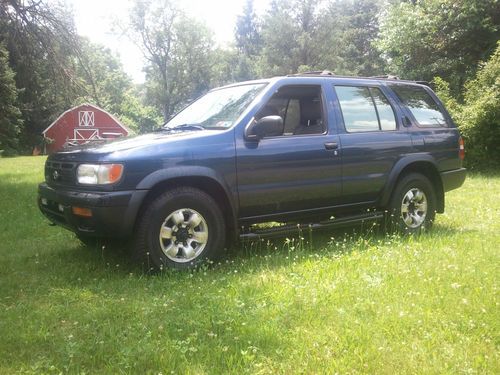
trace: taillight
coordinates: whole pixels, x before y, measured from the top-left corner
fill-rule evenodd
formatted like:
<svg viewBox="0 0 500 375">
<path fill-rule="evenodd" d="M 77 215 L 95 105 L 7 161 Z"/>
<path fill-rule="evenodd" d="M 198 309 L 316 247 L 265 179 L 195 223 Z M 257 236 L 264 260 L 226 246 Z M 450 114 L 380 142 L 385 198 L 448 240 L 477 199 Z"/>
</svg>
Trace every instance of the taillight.
<svg viewBox="0 0 500 375">
<path fill-rule="evenodd" d="M 462 137 L 459 137 L 459 158 L 462 160 L 464 160 L 465 156 L 465 151 L 464 142 Z"/>
</svg>

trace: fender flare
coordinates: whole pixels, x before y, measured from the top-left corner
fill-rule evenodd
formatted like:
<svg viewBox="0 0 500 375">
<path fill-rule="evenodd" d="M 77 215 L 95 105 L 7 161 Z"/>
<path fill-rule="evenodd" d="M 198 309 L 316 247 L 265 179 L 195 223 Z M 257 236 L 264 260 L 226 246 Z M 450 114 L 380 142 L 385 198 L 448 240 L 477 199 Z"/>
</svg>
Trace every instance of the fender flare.
<svg viewBox="0 0 500 375">
<path fill-rule="evenodd" d="M 439 171 L 436 160 L 430 155 L 426 153 L 419 153 L 404 156 L 396 162 L 391 171 L 381 195 L 378 205 L 382 207 L 386 207 L 390 200 L 391 194 L 393 190 L 402 171 L 412 163 L 421 162 L 427 163 L 434 168 L 435 172 L 439 175 Z M 444 209 L 444 198 L 438 196 L 438 200 L 443 202 L 442 204 Z M 435 192 L 438 194 L 440 192 Z"/>
<path fill-rule="evenodd" d="M 237 205 L 234 197 L 224 180 L 217 172 L 210 168 L 201 166 L 178 166 L 176 167 L 170 167 L 158 170 L 148 175 L 140 181 L 136 187 L 137 190 L 150 190 L 159 183 L 162 183 L 180 177 L 189 177 L 194 178 L 199 177 L 208 178 L 212 180 L 221 187 L 228 201 L 232 213 L 233 227 L 237 230 Z"/>
</svg>

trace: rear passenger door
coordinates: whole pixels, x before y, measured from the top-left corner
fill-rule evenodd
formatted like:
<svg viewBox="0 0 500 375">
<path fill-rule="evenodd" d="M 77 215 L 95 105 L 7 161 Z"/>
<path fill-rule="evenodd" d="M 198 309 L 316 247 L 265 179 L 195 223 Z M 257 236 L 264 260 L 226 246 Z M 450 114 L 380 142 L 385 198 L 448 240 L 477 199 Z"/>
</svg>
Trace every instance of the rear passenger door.
<svg viewBox="0 0 500 375">
<path fill-rule="evenodd" d="M 372 82 L 364 83 L 350 82 L 345 84 L 339 83 L 334 85 L 334 94 L 336 98 L 336 110 L 340 136 L 342 163 L 342 193 L 343 203 L 372 203 L 377 199 L 385 185 L 392 167 L 402 156 L 410 151 L 412 147 L 411 139 L 407 130 L 401 123 L 402 114 L 399 107 L 391 96 L 389 90 L 385 87 Z"/>
</svg>

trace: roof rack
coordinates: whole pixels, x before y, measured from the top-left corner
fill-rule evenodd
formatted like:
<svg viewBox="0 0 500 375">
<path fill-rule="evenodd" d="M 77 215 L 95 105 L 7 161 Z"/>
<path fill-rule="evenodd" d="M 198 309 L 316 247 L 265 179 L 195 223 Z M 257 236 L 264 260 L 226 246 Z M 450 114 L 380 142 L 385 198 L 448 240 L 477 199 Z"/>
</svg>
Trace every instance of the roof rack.
<svg viewBox="0 0 500 375">
<path fill-rule="evenodd" d="M 289 76 L 302 76 L 313 75 L 318 76 L 316 75 L 325 76 L 332 76 L 336 75 L 332 72 L 328 70 L 325 70 L 321 71 L 311 71 L 292 74 L 286 75 Z"/>
<path fill-rule="evenodd" d="M 368 77 L 368 78 L 379 79 L 387 79 L 396 80 L 400 80 L 399 76 L 388 74 L 387 75 L 383 75 L 375 76 Z"/>
</svg>

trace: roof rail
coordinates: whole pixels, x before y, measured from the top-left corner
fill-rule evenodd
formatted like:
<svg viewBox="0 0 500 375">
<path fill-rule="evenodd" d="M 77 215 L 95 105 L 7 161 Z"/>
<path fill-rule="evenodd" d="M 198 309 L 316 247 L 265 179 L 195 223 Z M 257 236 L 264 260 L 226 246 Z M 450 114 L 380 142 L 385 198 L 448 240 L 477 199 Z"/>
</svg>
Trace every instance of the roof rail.
<svg viewBox="0 0 500 375">
<path fill-rule="evenodd" d="M 400 80 L 399 76 L 388 74 L 386 75 L 372 76 L 368 78 L 379 79 L 385 79 Z"/>
<path fill-rule="evenodd" d="M 311 71 L 292 74 L 287 75 L 287 76 L 291 76 L 316 75 L 325 76 L 325 75 L 329 76 L 333 76 L 336 75 L 332 72 L 328 70 L 325 70 L 321 71 Z"/>
<path fill-rule="evenodd" d="M 423 85 L 430 87 L 431 87 L 432 84 L 430 82 L 426 81 L 415 81 L 415 83 Z"/>
</svg>

